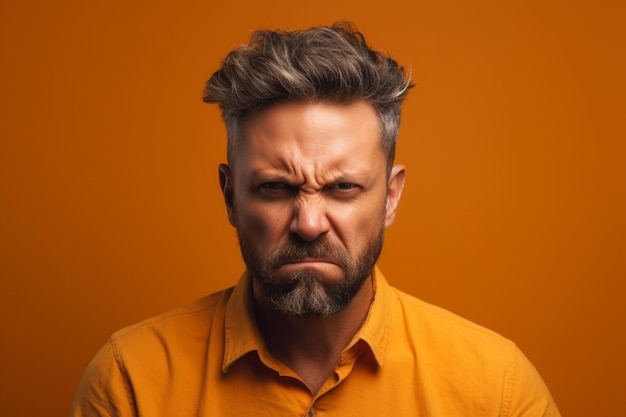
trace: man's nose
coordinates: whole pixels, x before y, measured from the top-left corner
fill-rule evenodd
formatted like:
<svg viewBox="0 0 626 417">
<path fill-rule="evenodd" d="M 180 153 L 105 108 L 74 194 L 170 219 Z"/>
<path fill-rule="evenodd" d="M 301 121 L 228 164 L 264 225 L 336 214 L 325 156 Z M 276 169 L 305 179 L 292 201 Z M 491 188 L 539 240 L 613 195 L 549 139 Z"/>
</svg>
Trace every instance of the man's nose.
<svg viewBox="0 0 626 417">
<path fill-rule="evenodd" d="M 293 218 L 290 225 L 290 231 L 297 234 L 303 239 L 307 241 L 311 241 L 315 240 L 330 230 L 330 223 L 327 217 L 326 209 L 324 203 L 318 199 L 313 199 L 304 201 L 300 200 L 295 204 Z"/>
</svg>

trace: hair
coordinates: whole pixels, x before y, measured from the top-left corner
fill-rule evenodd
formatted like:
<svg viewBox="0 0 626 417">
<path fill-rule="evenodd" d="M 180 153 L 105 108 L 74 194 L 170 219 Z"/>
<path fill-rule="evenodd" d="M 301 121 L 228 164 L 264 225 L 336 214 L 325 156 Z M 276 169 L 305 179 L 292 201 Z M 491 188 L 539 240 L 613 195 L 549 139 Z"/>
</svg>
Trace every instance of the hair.
<svg viewBox="0 0 626 417">
<path fill-rule="evenodd" d="M 231 160 L 234 145 L 239 136 L 239 129 L 248 114 L 278 103 L 294 101 L 329 101 L 337 103 L 364 101 L 372 105 L 377 114 L 381 129 L 382 147 L 387 157 L 388 170 L 393 163 L 401 116 L 401 105 L 408 91 L 412 86 L 410 76 L 405 76 L 404 68 L 390 57 L 369 47 L 364 37 L 352 24 L 343 22 L 329 27 L 315 27 L 301 31 L 274 31 L 264 30 L 253 32 L 249 45 L 242 45 L 231 51 L 222 62 L 222 68 L 215 72 L 207 82 L 203 101 L 209 103 L 219 103 L 228 134 L 228 159 Z"/>
</svg>

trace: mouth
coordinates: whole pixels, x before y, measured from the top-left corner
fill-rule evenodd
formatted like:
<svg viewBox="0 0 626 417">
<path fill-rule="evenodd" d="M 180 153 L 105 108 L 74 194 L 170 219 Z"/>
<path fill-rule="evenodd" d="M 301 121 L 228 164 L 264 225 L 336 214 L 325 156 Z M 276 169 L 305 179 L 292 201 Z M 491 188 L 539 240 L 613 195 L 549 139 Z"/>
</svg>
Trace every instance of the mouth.
<svg viewBox="0 0 626 417">
<path fill-rule="evenodd" d="M 334 265 L 339 266 L 339 263 L 335 259 L 329 258 L 320 258 L 309 257 L 305 258 L 297 259 L 292 259 L 284 261 L 283 264 L 285 266 L 314 266 L 319 265 L 319 266 L 331 264 Z"/>
</svg>

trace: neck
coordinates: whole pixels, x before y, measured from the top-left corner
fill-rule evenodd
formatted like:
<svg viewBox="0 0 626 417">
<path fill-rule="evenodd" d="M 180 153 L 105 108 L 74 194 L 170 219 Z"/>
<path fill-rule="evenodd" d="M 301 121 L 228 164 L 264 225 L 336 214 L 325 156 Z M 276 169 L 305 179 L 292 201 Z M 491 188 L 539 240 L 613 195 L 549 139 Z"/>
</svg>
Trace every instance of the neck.
<svg viewBox="0 0 626 417">
<path fill-rule="evenodd" d="M 316 392 L 327 378 L 332 374 L 339 361 L 341 354 L 361 327 L 368 313 L 373 297 L 373 289 L 372 278 L 368 277 L 360 290 L 348 306 L 336 314 L 330 317 L 301 317 L 285 314 L 276 310 L 262 294 L 260 290 L 253 284 L 253 289 L 255 304 L 255 313 L 260 331 L 271 354 L 290 368 L 299 375 L 312 392 Z"/>
</svg>

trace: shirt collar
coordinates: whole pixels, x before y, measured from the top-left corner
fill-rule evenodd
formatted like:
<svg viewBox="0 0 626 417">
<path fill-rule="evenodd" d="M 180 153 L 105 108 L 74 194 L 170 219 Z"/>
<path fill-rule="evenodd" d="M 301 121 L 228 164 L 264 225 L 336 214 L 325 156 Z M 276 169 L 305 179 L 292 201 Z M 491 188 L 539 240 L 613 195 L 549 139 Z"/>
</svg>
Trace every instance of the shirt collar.
<svg viewBox="0 0 626 417">
<path fill-rule="evenodd" d="M 257 326 L 256 320 L 253 313 L 252 300 L 252 292 L 250 278 L 246 271 L 240 279 L 238 283 L 234 288 L 227 305 L 225 316 L 225 348 L 222 369 L 225 373 L 233 363 L 247 353 L 253 351 L 261 351 L 264 347 L 264 343 Z"/>
<path fill-rule="evenodd" d="M 262 337 L 258 329 L 252 306 L 252 294 L 249 274 L 245 272 L 234 288 L 227 305 L 225 317 L 225 348 L 222 369 L 225 373 L 231 365 L 246 354 L 254 351 L 265 354 L 265 345 Z M 374 356 L 378 365 L 382 366 L 391 323 L 392 291 L 378 267 L 376 266 L 373 273 L 374 298 L 365 321 L 346 350 L 351 349 L 359 340 L 365 342 Z"/>
<path fill-rule="evenodd" d="M 373 272 L 374 298 L 367 316 L 361 328 L 355 336 L 354 343 L 360 340 L 364 341 L 370 349 L 374 356 L 379 366 L 383 366 L 385 351 L 391 325 L 392 311 L 392 290 L 377 265 Z"/>
</svg>

